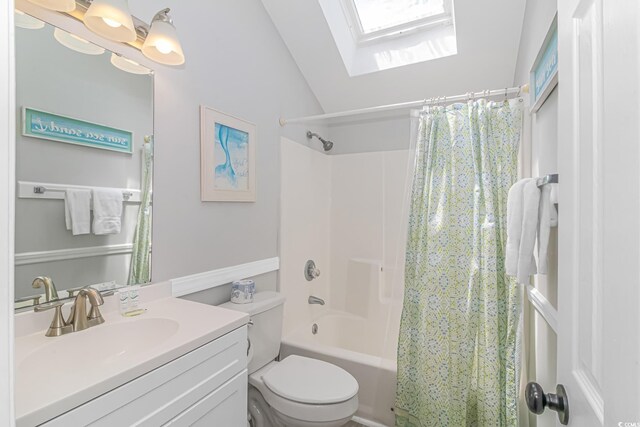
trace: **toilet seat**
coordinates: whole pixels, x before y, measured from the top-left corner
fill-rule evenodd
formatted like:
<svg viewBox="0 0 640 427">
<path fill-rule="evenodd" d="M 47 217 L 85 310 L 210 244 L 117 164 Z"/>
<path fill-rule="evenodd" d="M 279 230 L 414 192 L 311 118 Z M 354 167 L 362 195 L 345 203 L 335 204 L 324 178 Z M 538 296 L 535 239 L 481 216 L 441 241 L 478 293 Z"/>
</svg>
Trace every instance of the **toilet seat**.
<svg viewBox="0 0 640 427">
<path fill-rule="evenodd" d="M 358 384 L 354 377 L 340 367 L 320 360 L 303 357 L 295 355 L 291 355 L 280 362 L 263 376 L 263 381 L 272 392 L 288 400 L 309 404 L 328 404 L 344 402 L 356 395 L 358 391 Z"/>
<path fill-rule="evenodd" d="M 298 356 L 290 356 L 279 362 L 273 362 L 250 375 L 249 382 L 260 391 L 266 402 L 276 411 L 291 419 L 320 423 L 351 418 L 358 409 L 357 382 L 351 375 L 337 366 L 317 360 Z M 322 378 L 308 370 L 318 369 L 326 375 Z M 331 378 L 337 378 L 334 384 Z M 271 385 L 267 385 L 267 380 Z"/>
</svg>

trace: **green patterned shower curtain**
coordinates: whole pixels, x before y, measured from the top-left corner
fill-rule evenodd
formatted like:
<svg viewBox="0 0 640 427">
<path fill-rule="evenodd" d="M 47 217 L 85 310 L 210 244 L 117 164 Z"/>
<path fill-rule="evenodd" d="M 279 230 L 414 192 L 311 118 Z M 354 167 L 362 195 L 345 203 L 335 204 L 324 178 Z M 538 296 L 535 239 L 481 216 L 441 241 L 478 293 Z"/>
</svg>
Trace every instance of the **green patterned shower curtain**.
<svg viewBox="0 0 640 427">
<path fill-rule="evenodd" d="M 517 425 L 520 347 L 521 288 L 504 273 L 507 192 L 517 177 L 517 158 L 522 122 L 522 100 L 491 102 L 480 100 L 443 107 L 432 108 L 420 118 L 406 257 L 404 302 L 399 339 L 396 426 L 476 427 Z"/>
<path fill-rule="evenodd" d="M 136 229 L 134 234 L 132 255 L 128 283 L 130 285 L 148 283 L 151 277 L 151 221 L 152 211 L 151 207 L 152 189 L 153 161 L 153 136 L 146 136 L 142 149 L 142 179 L 141 202 L 138 214 Z"/>
</svg>

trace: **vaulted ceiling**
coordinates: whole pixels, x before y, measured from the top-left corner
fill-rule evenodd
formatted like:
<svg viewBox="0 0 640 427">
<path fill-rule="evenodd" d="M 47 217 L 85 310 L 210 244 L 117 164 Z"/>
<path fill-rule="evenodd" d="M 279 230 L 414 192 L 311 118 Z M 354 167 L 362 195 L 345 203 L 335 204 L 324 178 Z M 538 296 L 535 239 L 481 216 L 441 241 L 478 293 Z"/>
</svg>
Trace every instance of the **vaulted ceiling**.
<svg viewBox="0 0 640 427">
<path fill-rule="evenodd" d="M 352 77 L 348 74 L 318 0 L 261 0 L 312 90 L 327 113 L 384 104 L 418 100 L 431 97 L 462 94 L 467 92 L 501 88 L 514 85 L 514 74 L 526 0 L 454 0 L 455 23 L 457 35 L 457 54 L 429 61 Z"/>
</svg>

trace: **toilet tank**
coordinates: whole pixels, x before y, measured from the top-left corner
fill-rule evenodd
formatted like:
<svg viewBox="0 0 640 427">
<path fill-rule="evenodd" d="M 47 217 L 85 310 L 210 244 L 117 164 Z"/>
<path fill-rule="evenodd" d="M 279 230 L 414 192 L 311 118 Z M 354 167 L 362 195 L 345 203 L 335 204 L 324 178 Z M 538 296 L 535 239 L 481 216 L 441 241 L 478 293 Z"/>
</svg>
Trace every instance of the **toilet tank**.
<svg viewBox="0 0 640 427">
<path fill-rule="evenodd" d="M 250 323 L 248 329 L 248 334 L 250 346 L 248 359 L 248 370 L 250 374 L 266 365 L 278 356 L 280 347 L 282 330 L 284 296 L 274 291 L 262 291 L 254 294 L 254 299 L 253 303 L 239 304 L 229 302 L 219 306 L 224 308 L 244 312 L 250 314 Z"/>
</svg>

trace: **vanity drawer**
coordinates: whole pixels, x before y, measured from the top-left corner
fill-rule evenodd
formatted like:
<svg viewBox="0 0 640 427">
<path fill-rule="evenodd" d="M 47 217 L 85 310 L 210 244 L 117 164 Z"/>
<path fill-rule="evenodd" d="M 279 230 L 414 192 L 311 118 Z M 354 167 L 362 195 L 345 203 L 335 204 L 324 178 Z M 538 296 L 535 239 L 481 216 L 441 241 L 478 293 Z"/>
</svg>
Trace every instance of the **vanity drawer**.
<svg viewBox="0 0 640 427">
<path fill-rule="evenodd" d="M 225 335 L 111 391 L 44 424 L 48 427 L 82 426 L 86 425 L 111 427 L 116 426 L 158 426 L 168 422 L 209 396 L 216 390 L 245 371 L 247 364 L 247 327 L 242 327 Z M 244 387 L 246 387 L 246 373 Z"/>
<path fill-rule="evenodd" d="M 247 422 L 247 409 L 248 375 L 247 370 L 244 371 L 211 393 L 163 426 L 179 427 L 188 426 L 201 427 L 222 426 L 245 426 Z"/>
</svg>

